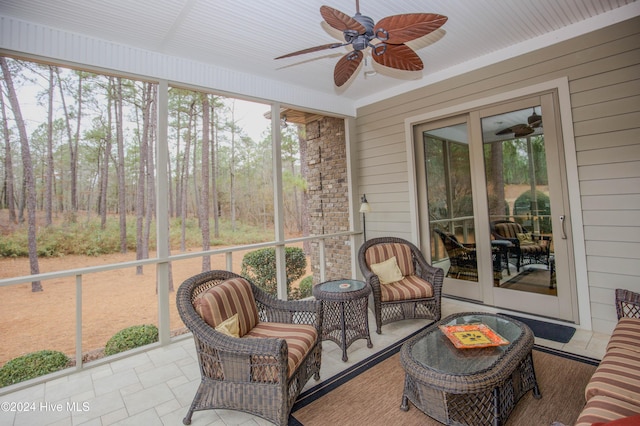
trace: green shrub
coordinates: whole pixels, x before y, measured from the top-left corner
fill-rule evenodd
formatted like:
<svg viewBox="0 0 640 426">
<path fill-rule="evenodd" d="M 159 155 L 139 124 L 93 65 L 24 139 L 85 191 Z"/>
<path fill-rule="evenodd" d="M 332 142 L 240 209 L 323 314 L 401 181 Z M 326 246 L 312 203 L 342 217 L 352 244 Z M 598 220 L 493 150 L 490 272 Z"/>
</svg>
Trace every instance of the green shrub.
<svg viewBox="0 0 640 426">
<path fill-rule="evenodd" d="M 0 370 L 0 387 L 7 386 L 64 369 L 69 363 L 68 356 L 61 352 L 49 350 L 44 350 L 27 354 L 13 359 L 7 362 Z"/>
<path fill-rule="evenodd" d="M 158 341 L 158 330 L 155 325 L 147 324 L 145 325 L 138 325 L 129 327 L 119 331 L 107 342 L 105 349 L 105 355 L 111 355 L 135 348 L 153 343 Z"/>
<path fill-rule="evenodd" d="M 518 197 L 514 203 L 514 216 L 516 216 L 516 222 L 525 225 L 529 231 L 533 231 L 531 224 L 525 223 L 525 219 L 519 216 L 531 215 L 532 216 L 536 215 L 535 208 L 532 204 L 531 191 L 526 191 Z M 537 211 L 537 215 L 546 216 L 539 218 L 540 232 L 544 234 L 550 233 L 552 228 L 550 214 L 550 200 L 547 195 L 540 191 L 536 191 Z"/>
<path fill-rule="evenodd" d="M 306 276 L 300 283 L 298 288 L 292 290 L 291 299 L 297 300 L 306 298 L 311 296 L 312 294 L 313 280 L 313 276 Z"/>
<path fill-rule="evenodd" d="M 272 295 L 277 295 L 276 263 L 275 248 L 264 248 L 245 254 L 242 261 L 241 274 Z M 291 283 L 301 277 L 306 271 L 307 264 L 306 257 L 302 249 L 295 247 L 286 247 L 285 250 L 287 294 L 291 296 Z"/>
<path fill-rule="evenodd" d="M 11 258 L 28 256 L 28 247 L 25 239 L 24 243 L 20 242 L 17 238 L 12 240 L 7 237 L 2 237 L 4 238 L 0 238 L 0 257 L 4 257 Z"/>
</svg>

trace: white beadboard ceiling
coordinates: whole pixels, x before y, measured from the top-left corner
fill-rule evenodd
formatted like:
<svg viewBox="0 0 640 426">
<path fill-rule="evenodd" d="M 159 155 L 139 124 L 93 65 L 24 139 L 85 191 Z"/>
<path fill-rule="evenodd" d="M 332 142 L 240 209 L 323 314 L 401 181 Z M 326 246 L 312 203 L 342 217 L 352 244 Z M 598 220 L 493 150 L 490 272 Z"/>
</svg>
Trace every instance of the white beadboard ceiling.
<svg viewBox="0 0 640 426">
<path fill-rule="evenodd" d="M 213 69 L 220 68 L 258 77 L 262 81 L 294 91 L 298 89 L 333 97 L 357 107 L 482 66 L 515 56 L 640 15 L 639 3 L 629 0 L 360 0 L 360 12 L 377 22 L 385 16 L 415 12 L 436 13 L 448 16 L 446 24 L 435 33 L 412 43 L 425 64 L 423 72 L 405 73 L 383 69 L 369 60 L 351 81 L 339 89 L 333 84 L 333 67 L 346 51 L 342 47 L 274 61 L 277 56 L 310 47 L 334 42 L 335 38 L 324 23 L 318 10 L 323 3 L 350 15 L 356 14 L 355 0 L 244 0 L 0 0 L 0 15 L 43 26 L 205 64 Z M 365 76 L 365 71 L 378 71 L 375 75 Z"/>
</svg>

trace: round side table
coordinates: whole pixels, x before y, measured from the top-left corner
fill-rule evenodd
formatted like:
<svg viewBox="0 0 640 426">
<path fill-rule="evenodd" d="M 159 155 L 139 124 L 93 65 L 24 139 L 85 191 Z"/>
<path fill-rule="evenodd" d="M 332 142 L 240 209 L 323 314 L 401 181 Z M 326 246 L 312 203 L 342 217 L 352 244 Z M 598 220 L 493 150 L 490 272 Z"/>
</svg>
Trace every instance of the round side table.
<svg viewBox="0 0 640 426">
<path fill-rule="evenodd" d="M 323 312 L 322 340 L 332 340 L 341 347 L 343 352 L 342 360 L 347 362 L 347 348 L 357 339 L 367 339 L 367 347 L 371 349 L 372 345 L 369 331 L 368 316 L 368 297 L 372 289 L 363 281 L 344 279 L 324 282 L 313 287 L 312 292 L 313 296 L 322 302 Z"/>
</svg>

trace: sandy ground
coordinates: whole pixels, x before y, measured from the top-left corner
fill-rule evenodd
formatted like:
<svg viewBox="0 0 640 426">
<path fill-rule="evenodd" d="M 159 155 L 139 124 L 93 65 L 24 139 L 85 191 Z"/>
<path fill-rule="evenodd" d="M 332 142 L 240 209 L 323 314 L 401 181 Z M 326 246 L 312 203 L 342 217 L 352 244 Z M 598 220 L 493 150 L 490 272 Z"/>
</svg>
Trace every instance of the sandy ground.
<svg viewBox="0 0 640 426">
<path fill-rule="evenodd" d="M 30 283 L 0 288 L 0 366 L 15 357 L 42 349 L 57 350 L 75 358 L 76 302 L 76 277 L 42 281 L 44 291 L 32 293 Z M 92 352 L 88 359 L 95 357 L 96 350 L 104 347 L 109 339 L 119 330 L 137 324 L 157 324 L 158 310 L 155 286 L 156 275 L 154 266 L 145 266 L 143 275 L 136 275 L 136 269 L 131 268 L 82 276 L 82 317 L 83 353 Z M 94 257 L 70 256 L 39 260 L 41 273 L 73 269 L 135 260 L 135 253 Z M 201 257 L 172 263 L 173 284 L 175 289 L 187 278 L 202 271 Z M 29 275 L 29 264 L 26 258 L 13 259 L 0 259 L 0 279 Z M 170 322 L 172 332 L 185 328 L 175 307 L 175 291 L 170 294 Z M 226 269 L 225 255 L 216 255 L 211 258 L 211 269 Z M 239 273 L 244 252 L 233 252 L 233 271 Z"/>
</svg>

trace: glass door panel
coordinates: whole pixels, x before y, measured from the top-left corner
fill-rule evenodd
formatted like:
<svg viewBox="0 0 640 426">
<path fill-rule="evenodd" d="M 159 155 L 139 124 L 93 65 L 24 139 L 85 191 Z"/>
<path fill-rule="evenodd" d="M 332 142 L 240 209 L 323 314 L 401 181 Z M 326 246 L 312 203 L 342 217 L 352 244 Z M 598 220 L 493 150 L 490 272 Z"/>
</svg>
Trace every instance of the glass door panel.
<svg viewBox="0 0 640 426">
<path fill-rule="evenodd" d="M 472 182 L 467 127 L 466 122 L 444 127 L 420 131 L 424 155 L 426 189 L 426 198 L 431 246 L 431 264 L 444 268 L 446 278 L 445 293 L 455 293 L 464 297 L 477 298 L 479 276 L 476 249 L 476 239 Z M 457 291 L 452 288 L 456 286 L 461 287 Z M 474 289 L 467 288 L 472 284 Z"/>
<path fill-rule="evenodd" d="M 532 107 L 482 118 L 483 145 L 492 246 L 500 260 L 495 262 L 497 276 L 493 286 L 515 290 L 557 296 L 552 234 L 551 209 L 544 134 L 542 125 L 541 106 Z"/>
</svg>

